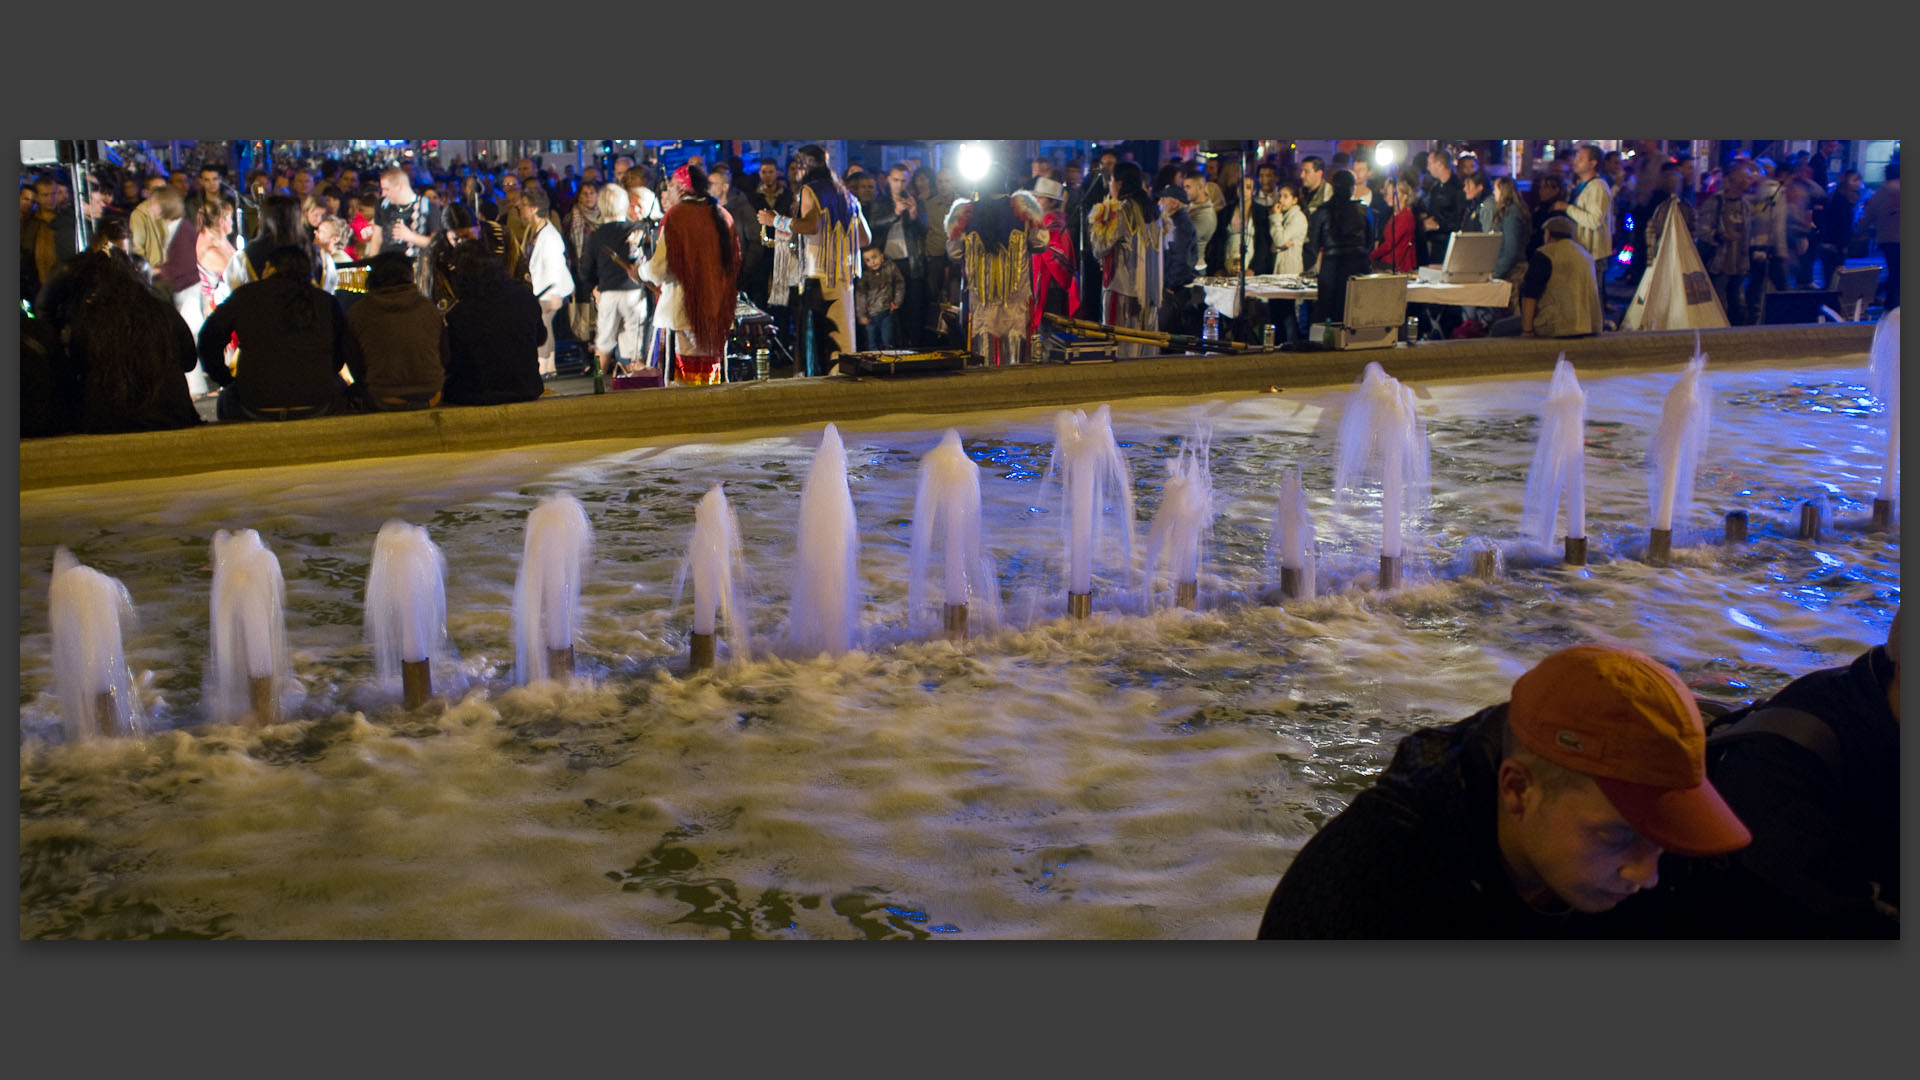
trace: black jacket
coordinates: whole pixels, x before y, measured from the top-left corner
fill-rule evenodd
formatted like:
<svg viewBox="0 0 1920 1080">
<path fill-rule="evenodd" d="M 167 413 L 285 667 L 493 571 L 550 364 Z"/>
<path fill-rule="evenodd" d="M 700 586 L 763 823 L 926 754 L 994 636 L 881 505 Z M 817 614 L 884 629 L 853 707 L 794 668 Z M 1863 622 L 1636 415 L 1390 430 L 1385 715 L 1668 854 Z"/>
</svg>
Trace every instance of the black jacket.
<svg viewBox="0 0 1920 1080">
<path fill-rule="evenodd" d="M 365 382 L 365 370 L 341 306 L 333 297 L 303 280 L 276 275 L 240 287 L 204 321 L 197 344 L 201 366 L 213 383 L 231 390 L 238 405 L 247 410 L 322 407 L 339 407 L 346 389 L 338 373 L 344 365 L 358 382 Z M 223 353 L 231 335 L 238 334 L 240 354 L 237 375 L 228 371 Z"/>
<path fill-rule="evenodd" d="M 1754 836 L 1751 845 L 1730 855 L 1701 859 L 1663 857 L 1657 887 L 1602 921 L 1610 935 L 1625 937 L 1750 938 L 1899 938 L 1899 723 L 1885 701 L 1893 666 L 1883 647 L 1875 647 L 1847 666 L 1819 670 L 1796 680 L 1771 699 L 1712 723 L 1706 759 L 1709 780 Z M 1738 720 L 1772 705 L 1800 710 L 1824 720 L 1838 772 L 1810 746 L 1778 732 L 1739 730 Z"/>
<path fill-rule="evenodd" d="M 193 336 L 171 304 L 144 288 L 127 289 L 117 311 L 101 311 L 71 262 L 55 273 L 35 306 L 40 315 L 29 323 L 41 332 L 40 351 L 49 361 L 52 379 L 72 429 L 86 434 L 162 430 L 197 426 L 201 421 L 183 377 L 197 362 Z M 130 335 L 106 338 L 111 323 Z"/>
<path fill-rule="evenodd" d="M 1437 183 L 1426 196 L 1416 216 L 1416 245 L 1424 245 L 1423 261 L 1428 265 L 1443 260 L 1451 233 L 1461 230 L 1466 201 L 1459 175 L 1455 173 L 1442 183 Z M 1422 220 L 1424 216 L 1432 216 L 1437 224 L 1437 229 L 1427 229 Z"/>
<path fill-rule="evenodd" d="M 1496 839 L 1496 779 L 1506 704 L 1491 707 L 1455 724 L 1421 730 L 1401 739 L 1387 768 L 1338 815 L 1305 844 L 1286 871 L 1271 898 L 1258 933 L 1261 938 L 1545 938 L 1584 936 L 1590 917 L 1576 913 L 1544 914 L 1528 905 L 1511 886 Z"/>
<path fill-rule="evenodd" d="M 640 288 L 640 283 L 628 274 L 621 262 L 629 262 L 629 236 L 638 223 L 627 221 L 603 223 L 588 234 L 581 260 L 583 275 L 588 282 L 604 292 L 631 290 Z"/>
<path fill-rule="evenodd" d="M 1360 203 L 1349 200 L 1343 203 L 1329 201 L 1315 211 L 1309 225 L 1309 240 L 1302 257 L 1315 255 L 1327 257 L 1358 254 L 1364 257 L 1371 251 L 1371 229 L 1365 208 Z"/>
<path fill-rule="evenodd" d="M 441 399 L 445 404 L 490 405 L 533 400 L 543 395 L 537 352 L 545 334 L 540 306 L 527 288 L 512 285 L 494 295 L 459 303 L 445 315 L 450 353 Z"/>
<path fill-rule="evenodd" d="M 1163 288 L 1169 291 L 1190 287 L 1196 278 L 1197 234 L 1189 216 L 1183 208 L 1166 219 L 1169 227 L 1169 238 L 1164 257 Z"/>
<path fill-rule="evenodd" d="M 890 194 L 881 194 L 868 207 L 868 225 L 875 244 L 880 244 L 884 252 L 891 227 L 897 222 L 903 223 L 904 240 L 909 253 L 907 277 L 918 278 L 924 274 L 924 237 L 928 226 L 914 217 L 900 215 Z"/>
</svg>

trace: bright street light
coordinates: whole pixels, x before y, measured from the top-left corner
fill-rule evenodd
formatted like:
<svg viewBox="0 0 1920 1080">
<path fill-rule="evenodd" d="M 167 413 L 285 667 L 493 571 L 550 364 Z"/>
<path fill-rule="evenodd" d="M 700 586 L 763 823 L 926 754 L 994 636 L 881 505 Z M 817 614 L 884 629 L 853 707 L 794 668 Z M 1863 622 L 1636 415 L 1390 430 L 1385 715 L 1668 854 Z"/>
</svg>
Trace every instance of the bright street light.
<svg viewBox="0 0 1920 1080">
<path fill-rule="evenodd" d="M 1390 169 L 1399 156 L 1400 144 L 1396 141 L 1382 140 L 1376 144 L 1374 154 L 1375 164 L 1384 171 Z"/>
<path fill-rule="evenodd" d="M 991 157 L 986 148 L 976 143 L 966 143 L 959 149 L 958 166 L 961 176 L 970 183 L 976 183 L 986 176 L 991 163 Z"/>
</svg>

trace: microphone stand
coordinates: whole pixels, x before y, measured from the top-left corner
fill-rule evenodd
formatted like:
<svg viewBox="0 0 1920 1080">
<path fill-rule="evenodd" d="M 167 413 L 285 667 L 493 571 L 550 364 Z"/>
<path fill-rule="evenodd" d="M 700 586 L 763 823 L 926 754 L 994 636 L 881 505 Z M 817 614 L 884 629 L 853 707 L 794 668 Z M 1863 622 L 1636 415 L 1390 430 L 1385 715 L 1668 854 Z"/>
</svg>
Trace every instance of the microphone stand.
<svg viewBox="0 0 1920 1080">
<path fill-rule="evenodd" d="M 1240 266 L 1236 300 L 1236 325 L 1247 317 L 1245 293 L 1246 287 L 1247 268 L 1251 258 L 1251 247 L 1249 231 L 1251 223 L 1251 206 L 1243 205 L 1238 208 L 1242 219 L 1239 241 L 1240 251 Z M 1246 175 L 1247 161 L 1246 140 L 1241 140 L 1240 152 L 1241 174 L 1243 181 Z"/>
</svg>

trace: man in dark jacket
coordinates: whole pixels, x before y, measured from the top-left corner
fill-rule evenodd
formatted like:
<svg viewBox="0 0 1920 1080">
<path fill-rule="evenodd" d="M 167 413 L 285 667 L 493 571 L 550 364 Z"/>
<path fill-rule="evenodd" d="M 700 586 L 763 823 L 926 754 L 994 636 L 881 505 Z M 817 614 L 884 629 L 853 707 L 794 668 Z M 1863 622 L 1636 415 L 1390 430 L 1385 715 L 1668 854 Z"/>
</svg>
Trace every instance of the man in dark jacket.
<svg viewBox="0 0 1920 1080">
<path fill-rule="evenodd" d="M 311 284 L 311 263 L 304 249 L 288 246 L 269 253 L 267 277 L 240 287 L 204 321 L 197 343 L 201 366 L 212 382 L 222 388 L 215 415 L 222 420 L 268 419 L 279 420 L 321 415 L 344 407 L 346 387 L 338 373 L 344 365 L 357 383 L 365 379 L 365 370 L 343 311 L 333 297 Z M 237 371 L 230 371 L 224 354 L 231 338 L 238 337 Z"/>
<path fill-rule="evenodd" d="M 1770 699 L 1715 721 L 1709 730 L 1705 764 L 1712 783 L 1752 831 L 1753 844 L 1730 855 L 1709 859 L 1668 859 L 1661 865 L 1662 884 L 1641 901 L 1605 921 L 1611 933 L 1629 937 L 1747 938 L 1899 938 L 1899 617 L 1897 611 L 1886 644 L 1868 650 L 1847 666 L 1824 669 L 1799 678 Z"/>
<path fill-rule="evenodd" d="M 740 254 L 738 281 L 739 289 L 753 296 L 763 295 L 766 289 L 761 280 L 771 275 L 771 249 L 761 242 L 755 207 L 746 192 L 733 184 L 733 172 L 725 163 L 719 163 L 709 174 L 709 193 L 731 218 Z"/>
<path fill-rule="evenodd" d="M 918 201 L 909 187 L 910 174 L 904 164 L 895 164 L 884 177 L 887 188 L 872 203 L 868 213 L 868 223 L 875 243 L 904 279 L 907 289 L 896 320 L 896 343 L 903 347 L 919 347 L 925 316 L 925 235 L 928 225 L 922 218 Z"/>
<path fill-rule="evenodd" d="M 1466 201 L 1461 179 L 1453 172 L 1451 152 L 1443 148 L 1429 152 L 1427 156 L 1427 170 L 1435 184 L 1422 198 L 1417 211 L 1416 252 L 1420 265 L 1434 265 L 1444 259 L 1451 234 L 1461 228 Z"/>
<path fill-rule="evenodd" d="M 1380 778 L 1304 846 L 1275 889 L 1261 925 L 1259 937 L 1464 938 L 1582 937 L 1594 931 L 1592 915 L 1607 911 L 1655 883 L 1662 850 L 1704 855 L 1736 850 L 1749 842 L 1749 833 L 1706 779 L 1703 720 L 1693 696 L 1674 673 L 1644 654 L 1612 647 L 1582 644 L 1551 654 L 1517 680 L 1509 701 L 1447 727 L 1425 729 L 1403 739 Z"/>
<path fill-rule="evenodd" d="M 1156 196 L 1168 236 L 1163 263 L 1163 297 L 1159 320 L 1162 329 L 1174 333 L 1190 333 L 1197 309 L 1193 283 L 1197 276 L 1197 233 L 1187 211 L 1188 199 L 1185 189 L 1177 184 L 1171 184 L 1159 190 Z"/>
<path fill-rule="evenodd" d="M 425 408 L 438 401 L 451 352 L 446 329 L 436 305 L 414 286 L 413 259 L 396 249 L 376 254 L 369 266 L 366 294 L 346 317 L 364 366 L 363 398 L 376 411 L 400 411 Z"/>
</svg>

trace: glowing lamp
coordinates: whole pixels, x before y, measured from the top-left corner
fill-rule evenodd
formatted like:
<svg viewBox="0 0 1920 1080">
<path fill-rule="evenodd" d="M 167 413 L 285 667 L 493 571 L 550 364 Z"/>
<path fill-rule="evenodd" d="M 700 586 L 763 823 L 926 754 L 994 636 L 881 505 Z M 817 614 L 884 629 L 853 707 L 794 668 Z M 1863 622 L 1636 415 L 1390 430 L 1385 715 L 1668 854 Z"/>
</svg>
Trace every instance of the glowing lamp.
<svg viewBox="0 0 1920 1080">
<path fill-rule="evenodd" d="M 957 162 L 960 175 L 970 183 L 977 183 L 987 175 L 991 162 L 991 156 L 986 148 L 976 143 L 967 143 L 960 148 Z"/>
</svg>

